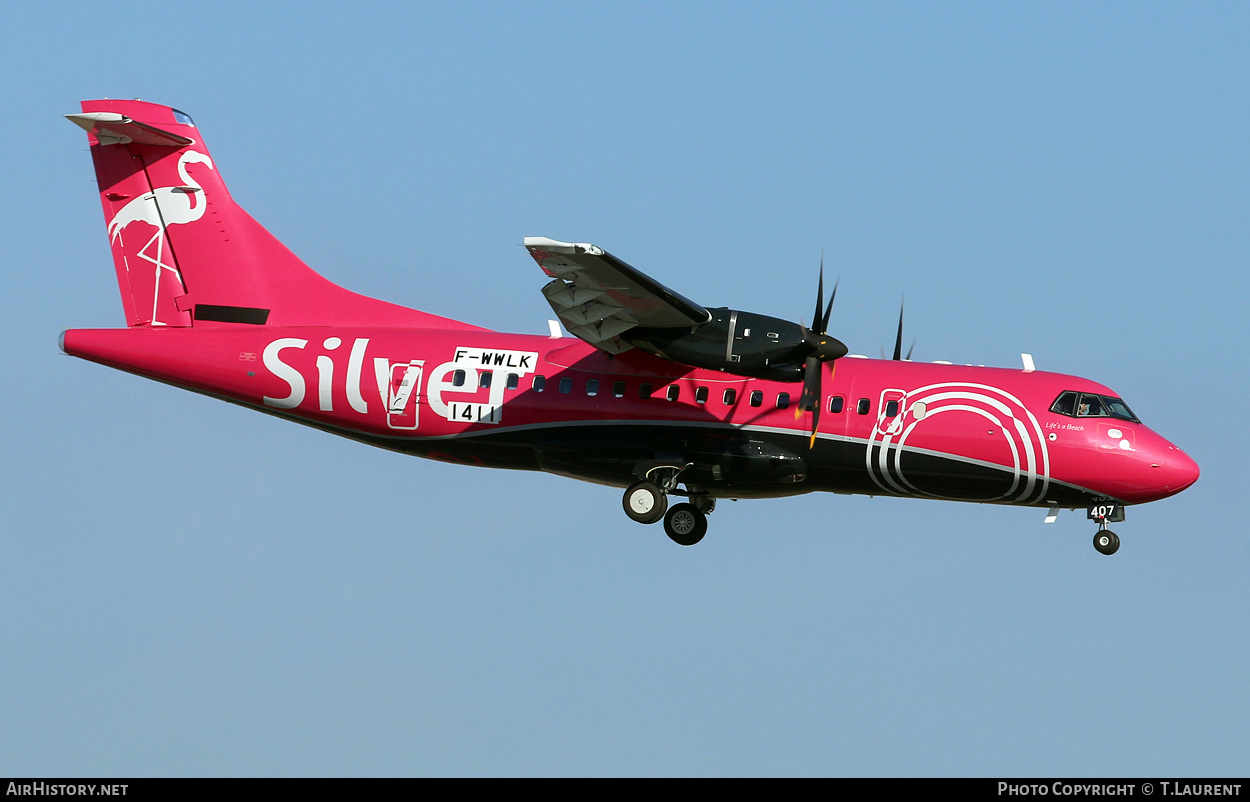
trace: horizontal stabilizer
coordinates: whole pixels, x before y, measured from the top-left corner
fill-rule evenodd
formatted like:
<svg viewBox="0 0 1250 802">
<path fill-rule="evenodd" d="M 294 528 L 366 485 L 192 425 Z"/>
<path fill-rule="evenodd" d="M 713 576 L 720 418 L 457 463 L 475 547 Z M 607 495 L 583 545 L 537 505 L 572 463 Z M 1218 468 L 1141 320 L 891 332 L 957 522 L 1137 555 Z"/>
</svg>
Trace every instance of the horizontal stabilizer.
<svg viewBox="0 0 1250 802">
<path fill-rule="evenodd" d="M 136 143 L 146 145 L 176 147 L 181 147 L 193 143 L 192 139 L 131 119 L 122 114 L 111 112 L 87 112 L 67 115 L 66 118 L 78 125 L 91 134 L 103 145 Z"/>
</svg>

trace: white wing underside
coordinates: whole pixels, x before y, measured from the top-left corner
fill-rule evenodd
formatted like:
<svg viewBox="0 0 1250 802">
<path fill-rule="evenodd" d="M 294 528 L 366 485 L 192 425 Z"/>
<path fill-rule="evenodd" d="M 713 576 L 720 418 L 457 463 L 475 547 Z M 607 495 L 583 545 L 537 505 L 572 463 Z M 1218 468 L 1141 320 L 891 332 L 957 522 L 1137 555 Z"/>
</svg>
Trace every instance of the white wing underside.
<svg viewBox="0 0 1250 802">
<path fill-rule="evenodd" d="M 664 328 L 701 325 L 712 318 L 707 310 L 672 291 L 594 245 L 587 243 L 565 243 L 543 237 L 526 237 L 523 244 L 541 268 L 554 279 L 541 289 L 554 312 L 573 335 L 601 350 L 616 354 L 629 350 L 632 346 L 620 338 L 621 334 L 637 326 Z"/>
</svg>

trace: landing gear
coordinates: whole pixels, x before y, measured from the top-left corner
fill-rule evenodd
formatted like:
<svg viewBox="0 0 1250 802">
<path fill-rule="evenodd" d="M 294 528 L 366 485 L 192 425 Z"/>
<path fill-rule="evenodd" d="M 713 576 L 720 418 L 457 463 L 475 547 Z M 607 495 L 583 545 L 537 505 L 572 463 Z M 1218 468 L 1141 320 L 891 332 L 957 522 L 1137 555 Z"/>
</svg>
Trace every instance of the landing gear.
<svg viewBox="0 0 1250 802">
<path fill-rule="evenodd" d="M 666 534 L 676 543 L 683 546 L 692 546 L 701 541 L 707 530 L 707 517 L 695 505 L 687 503 L 679 503 L 670 508 L 664 518 L 664 526 Z"/>
<path fill-rule="evenodd" d="M 630 486 L 625 492 L 622 503 L 625 513 L 634 521 L 644 524 L 652 524 L 664 518 L 667 507 L 667 496 L 664 490 L 654 483 L 649 481 L 641 481 Z"/>
<path fill-rule="evenodd" d="M 713 511 L 716 505 L 715 499 L 702 493 L 696 486 L 687 484 L 685 492 L 677 490 L 677 478 L 683 468 L 665 467 L 648 472 L 648 478 L 630 485 L 623 494 L 622 505 L 628 517 L 638 523 L 651 524 L 663 520 L 666 534 L 675 542 L 684 546 L 692 546 L 701 541 L 707 530 L 707 515 Z M 690 501 L 668 506 L 668 493 L 688 496 Z"/>
<path fill-rule="evenodd" d="M 1118 536 L 1107 528 L 1108 523 L 1116 523 L 1125 521 L 1124 505 L 1112 502 L 1094 503 L 1088 508 L 1087 517 L 1099 524 L 1099 530 L 1094 537 L 1093 542 L 1095 549 L 1105 555 L 1112 555 L 1118 550 L 1120 543 Z"/>
<path fill-rule="evenodd" d="M 1112 555 L 1117 551 L 1120 545 L 1120 541 L 1118 537 L 1114 532 L 1105 529 L 1099 531 L 1095 536 L 1093 541 L 1095 549 L 1105 555 Z"/>
</svg>

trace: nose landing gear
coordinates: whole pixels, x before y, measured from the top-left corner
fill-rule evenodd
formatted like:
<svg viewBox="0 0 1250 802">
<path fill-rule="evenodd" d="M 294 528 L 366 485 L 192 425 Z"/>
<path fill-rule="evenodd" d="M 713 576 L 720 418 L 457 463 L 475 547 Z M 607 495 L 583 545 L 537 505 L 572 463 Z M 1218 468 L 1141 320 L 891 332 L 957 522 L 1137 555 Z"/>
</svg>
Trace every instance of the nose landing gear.
<svg viewBox="0 0 1250 802">
<path fill-rule="evenodd" d="M 1099 530 L 1094 537 L 1093 544 L 1096 550 L 1105 555 L 1111 555 L 1117 552 L 1120 545 L 1120 540 L 1118 536 L 1107 528 L 1108 523 L 1123 522 L 1125 519 L 1124 506 L 1117 503 L 1101 503 L 1091 505 L 1088 509 L 1087 517 L 1099 523 Z"/>
</svg>

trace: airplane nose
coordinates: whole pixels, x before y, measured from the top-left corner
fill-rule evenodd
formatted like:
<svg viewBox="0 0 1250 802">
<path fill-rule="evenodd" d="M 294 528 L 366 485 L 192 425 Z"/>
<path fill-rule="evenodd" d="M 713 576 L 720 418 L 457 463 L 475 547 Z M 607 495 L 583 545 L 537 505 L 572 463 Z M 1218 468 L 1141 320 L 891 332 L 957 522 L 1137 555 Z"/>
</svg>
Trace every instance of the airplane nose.
<svg viewBox="0 0 1250 802">
<path fill-rule="evenodd" d="M 1157 455 L 1156 459 L 1151 465 L 1151 473 L 1156 476 L 1156 480 L 1163 491 L 1169 495 L 1181 492 L 1196 482 L 1200 475 L 1200 469 L 1196 462 L 1181 450 L 1169 443 L 1165 450 Z"/>
</svg>

